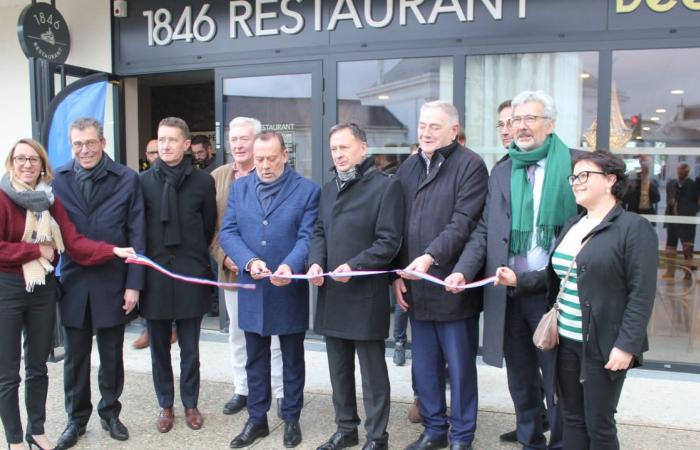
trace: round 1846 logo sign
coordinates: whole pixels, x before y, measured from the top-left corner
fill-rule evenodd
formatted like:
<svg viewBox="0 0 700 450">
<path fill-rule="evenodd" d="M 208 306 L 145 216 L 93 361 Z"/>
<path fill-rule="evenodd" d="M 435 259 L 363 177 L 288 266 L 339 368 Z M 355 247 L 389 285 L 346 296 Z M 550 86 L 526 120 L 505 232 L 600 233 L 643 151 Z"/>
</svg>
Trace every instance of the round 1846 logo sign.
<svg viewBox="0 0 700 450">
<path fill-rule="evenodd" d="M 21 47 L 27 57 L 36 57 L 60 64 L 66 61 L 70 50 L 70 36 L 67 24 L 59 11 L 48 3 L 34 3 L 26 7 L 20 15 L 18 22 L 18 34 Z"/>
</svg>

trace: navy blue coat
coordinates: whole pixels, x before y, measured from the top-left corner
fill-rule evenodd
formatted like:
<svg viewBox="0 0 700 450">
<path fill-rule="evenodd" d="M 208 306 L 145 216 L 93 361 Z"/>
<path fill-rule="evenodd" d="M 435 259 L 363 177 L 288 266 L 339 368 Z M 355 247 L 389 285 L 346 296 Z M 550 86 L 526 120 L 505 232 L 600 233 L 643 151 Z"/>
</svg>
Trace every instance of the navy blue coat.
<svg viewBox="0 0 700 450">
<path fill-rule="evenodd" d="M 225 217 L 220 234 L 220 244 L 225 253 L 241 268 L 240 283 L 256 283 L 256 290 L 242 290 L 238 291 L 239 326 L 242 330 L 266 336 L 299 333 L 308 330 L 309 314 L 309 300 L 308 281 L 296 280 L 283 287 L 276 287 L 267 279 L 256 281 L 243 269 L 252 258 L 257 257 L 266 262 L 268 268 L 273 272 L 282 264 L 287 264 L 294 273 L 303 273 L 306 267 L 311 237 L 319 208 L 320 187 L 292 170 L 280 191 L 273 200 L 267 213 L 263 212 L 255 190 L 256 176 L 252 174 L 237 181 L 232 185 Z"/>
<path fill-rule="evenodd" d="M 145 253 L 146 243 L 144 205 L 142 191 L 137 174 L 129 168 L 108 159 L 103 173 L 95 181 L 89 205 L 84 199 L 76 180 L 72 160 L 56 170 L 53 186 L 56 195 L 63 203 L 71 220 L 80 233 L 93 240 L 104 241 L 119 247 L 133 247 L 137 252 Z M 100 265 L 87 267 L 79 265 L 65 252 L 61 259 L 61 278 L 64 294 L 59 305 L 63 326 L 83 328 L 86 309 L 89 303 L 93 328 L 108 328 L 123 324 L 133 319 L 137 311 L 127 316 L 122 308 L 124 301 L 124 292 L 126 288 L 141 290 L 144 284 L 144 267 L 135 265 L 128 265 L 118 258 Z"/>
</svg>

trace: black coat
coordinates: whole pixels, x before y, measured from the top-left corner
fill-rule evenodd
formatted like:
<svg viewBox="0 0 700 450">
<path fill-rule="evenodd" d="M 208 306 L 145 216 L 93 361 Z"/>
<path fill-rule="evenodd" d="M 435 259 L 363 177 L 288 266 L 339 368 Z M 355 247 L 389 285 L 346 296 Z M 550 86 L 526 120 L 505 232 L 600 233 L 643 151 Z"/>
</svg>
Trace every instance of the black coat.
<svg viewBox="0 0 700 450">
<path fill-rule="evenodd" d="M 396 179 L 374 169 L 372 158 L 367 158 L 360 166 L 360 178 L 348 183 L 339 191 L 336 177 L 324 185 L 321 194 L 319 218 L 316 223 L 309 256 L 309 265 L 316 263 L 326 271 L 330 271 L 347 262 L 353 270 L 386 270 L 396 256 L 401 245 L 403 221 L 403 199 L 400 185 Z M 388 337 L 390 311 L 389 290 L 389 277 L 385 275 L 352 278 L 346 283 L 336 282 L 328 276 L 319 291 L 314 326 L 316 332 L 323 335 L 355 340 L 382 340 Z"/>
<path fill-rule="evenodd" d="M 94 182 L 90 203 L 86 202 L 80 190 L 73 168 L 73 160 L 56 170 L 53 187 L 57 197 L 61 199 L 70 218 L 80 233 L 93 240 L 104 241 L 119 247 L 132 247 L 138 252 L 145 252 L 146 233 L 143 197 L 137 174 L 129 168 L 116 163 L 106 155 L 105 169 Z M 83 328 L 86 309 L 89 305 L 93 328 L 109 328 L 126 323 L 135 317 L 136 311 L 127 316 L 123 309 L 125 288 L 141 290 L 144 284 L 144 267 L 135 265 L 128 265 L 118 258 L 98 266 L 84 266 L 77 264 L 67 253 L 62 255 L 60 272 L 63 292 L 60 308 L 62 324 L 69 327 Z"/>
<path fill-rule="evenodd" d="M 455 142 L 434 152 L 431 172 L 426 177 L 426 164 L 420 154 L 413 155 L 402 164 L 396 174 L 401 183 L 405 201 L 404 242 L 396 268 L 404 268 L 417 257 L 427 253 L 433 256 L 436 262 L 429 270 L 430 274 L 442 279 L 451 274 L 465 243 L 474 229 L 481 215 L 487 190 L 488 173 L 482 158 L 471 150 Z M 444 287 L 425 281 L 407 281 L 407 298 L 415 318 L 421 320 L 449 321 L 472 317 L 481 312 L 481 290 L 467 290 L 459 294 L 448 293 Z"/>
<path fill-rule="evenodd" d="M 178 246 L 166 247 L 163 241 L 164 228 L 160 220 L 161 200 L 164 182 L 154 167 L 139 175 L 144 194 L 147 228 L 147 256 L 159 264 L 178 274 L 212 279 L 210 263 L 209 246 L 214 234 L 217 216 L 214 180 L 209 174 L 195 169 L 191 162 L 191 157 L 186 156 L 187 174 L 177 190 L 177 202 L 182 242 Z M 150 268 L 146 274 L 146 285 L 140 301 L 140 311 L 142 316 L 148 319 L 159 320 L 180 319 L 200 317 L 210 310 L 211 290 L 210 286 L 182 282 L 167 277 Z"/>
<path fill-rule="evenodd" d="M 488 193 L 483 213 L 476 228 L 467 241 L 454 271 L 463 274 L 469 282 L 477 278 L 483 268 L 485 276 L 494 275 L 498 267 L 508 265 L 511 227 L 511 178 L 512 160 L 506 156 L 493 168 L 488 184 Z M 502 367 L 507 299 L 507 292 L 504 286 L 486 285 L 484 289 L 483 349 L 482 353 L 484 362 L 497 367 Z M 580 152 L 576 150 L 570 149 L 572 161 Z"/>
<path fill-rule="evenodd" d="M 597 227 L 585 237 L 592 236 L 576 257 L 578 291 L 582 314 L 584 345 L 597 345 L 600 354 L 606 361 L 614 346 L 635 356 L 635 365 L 641 364 L 642 353 L 648 350 L 647 327 L 653 307 L 656 291 L 658 260 L 658 240 L 655 230 L 647 220 L 634 213 L 627 212 L 620 206 L 615 206 Z M 550 305 L 555 303 L 561 281 L 554 271 L 550 261 L 546 270 L 547 294 Z M 553 248 L 557 247 L 572 225 L 583 217 L 585 211 L 567 224 Z M 545 277 L 543 271 L 530 273 L 540 280 L 524 281 L 537 290 L 537 283 Z"/>
</svg>

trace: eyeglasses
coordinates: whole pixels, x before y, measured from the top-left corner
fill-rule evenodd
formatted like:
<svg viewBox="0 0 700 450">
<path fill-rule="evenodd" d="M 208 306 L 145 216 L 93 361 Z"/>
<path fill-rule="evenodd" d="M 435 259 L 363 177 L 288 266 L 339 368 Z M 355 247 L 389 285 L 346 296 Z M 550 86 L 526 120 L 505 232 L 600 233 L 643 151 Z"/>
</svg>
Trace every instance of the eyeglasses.
<svg viewBox="0 0 700 450">
<path fill-rule="evenodd" d="M 501 121 L 498 121 L 496 128 L 499 130 L 501 130 L 507 127 L 509 127 L 509 123 L 507 122 L 505 123 Z"/>
<path fill-rule="evenodd" d="M 13 159 L 15 163 L 21 165 L 25 165 L 27 161 L 29 161 L 31 166 L 35 166 L 40 164 L 41 160 L 39 157 L 33 156 L 27 157 L 23 155 L 18 155 L 20 156 L 14 156 Z"/>
<path fill-rule="evenodd" d="M 508 120 L 508 126 L 513 127 L 519 127 L 523 122 L 527 126 L 531 126 L 535 124 L 538 119 L 551 119 L 547 116 L 527 115 L 525 116 L 514 116 Z"/>
<path fill-rule="evenodd" d="M 157 155 L 158 153 L 158 151 L 147 151 L 146 154 L 149 155 Z"/>
<path fill-rule="evenodd" d="M 97 149 L 98 145 L 101 141 L 93 139 L 92 140 L 88 140 L 84 142 L 80 141 L 76 141 L 72 142 L 72 146 L 74 150 L 80 150 L 84 147 L 88 149 L 89 150 L 93 150 Z"/>
<path fill-rule="evenodd" d="M 604 172 L 598 171 L 583 171 L 578 174 L 573 174 L 568 177 L 568 183 L 572 186 L 578 181 L 579 184 L 585 184 L 588 180 L 590 174 L 608 175 Z"/>
</svg>

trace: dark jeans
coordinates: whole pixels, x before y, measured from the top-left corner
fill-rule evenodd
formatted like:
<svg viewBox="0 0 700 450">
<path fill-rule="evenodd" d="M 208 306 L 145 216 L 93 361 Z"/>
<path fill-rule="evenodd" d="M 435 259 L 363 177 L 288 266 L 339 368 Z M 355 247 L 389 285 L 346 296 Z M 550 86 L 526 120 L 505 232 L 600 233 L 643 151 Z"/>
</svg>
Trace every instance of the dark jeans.
<svg viewBox="0 0 700 450">
<path fill-rule="evenodd" d="M 562 447 L 562 429 L 560 412 L 554 401 L 555 352 L 543 352 L 533 345 L 532 336 L 542 316 L 547 310 L 547 301 L 544 295 L 508 297 L 506 313 L 504 343 L 504 355 L 506 363 L 508 386 L 515 407 L 517 439 L 527 449 L 556 449 Z M 544 433 L 543 417 L 545 413 L 543 398 L 543 390 L 547 401 L 546 411 L 551 431 L 548 448 Z"/>
<path fill-rule="evenodd" d="M 420 399 L 419 408 L 426 434 L 432 439 L 439 439 L 448 434 L 452 443 L 470 444 L 473 440 L 476 428 L 478 398 L 476 360 L 478 344 L 478 316 L 465 319 L 444 322 L 417 320 L 411 315 L 414 380 Z M 446 413 L 445 367 L 446 363 L 451 383 L 451 406 L 449 420 Z"/>
<path fill-rule="evenodd" d="M 588 343 L 585 367 L 585 383 L 579 383 L 581 366 L 582 343 L 561 337 L 557 357 L 557 377 L 563 421 L 563 448 L 567 450 L 616 450 L 620 448 L 616 430 L 615 414 L 626 372 L 612 372 L 604 368 L 606 361 L 595 350 L 595 346 Z"/>
<path fill-rule="evenodd" d="M 185 408 L 192 408 L 197 407 L 200 384 L 200 377 L 199 344 L 201 317 L 185 319 L 178 319 L 174 321 L 176 327 L 180 349 L 180 398 Z M 172 320 L 147 320 L 150 339 L 150 347 L 152 362 L 152 373 L 157 399 L 161 408 L 172 407 L 174 402 L 174 378 L 172 369 L 170 349 L 171 345 Z"/>
<path fill-rule="evenodd" d="M 249 390 L 247 406 L 251 422 L 257 424 L 267 424 L 267 412 L 269 411 L 272 399 L 271 384 L 271 337 L 249 332 L 245 332 L 247 360 L 246 369 Z M 305 383 L 304 341 L 305 332 L 286 335 L 279 335 L 280 347 L 282 357 L 284 394 L 281 413 L 285 421 L 298 421 L 303 405 L 303 391 Z"/>
<path fill-rule="evenodd" d="M 65 399 L 65 407 L 70 421 L 82 426 L 86 425 L 92 412 L 90 381 L 91 357 L 93 338 L 93 330 L 91 320 L 91 315 L 88 302 L 83 328 L 64 327 L 65 343 L 64 383 Z M 98 384 L 101 395 L 101 399 L 98 405 L 98 413 L 101 418 L 106 419 L 119 417 L 121 406 L 119 399 L 122 394 L 124 383 L 123 346 L 125 328 L 123 324 L 114 327 L 97 329 L 96 333 L 100 364 L 98 374 Z"/>
<path fill-rule="evenodd" d="M 8 443 L 20 443 L 24 440 L 19 407 L 18 391 L 20 380 L 21 340 L 24 327 L 25 391 L 25 403 L 28 416 L 27 434 L 39 435 L 44 434 L 45 408 L 48 388 L 47 361 L 51 348 L 55 323 L 57 287 L 53 276 L 47 276 L 46 285 L 35 287 L 32 293 L 26 292 L 23 276 L 3 273 L 0 277 L 0 414 Z"/>
</svg>

